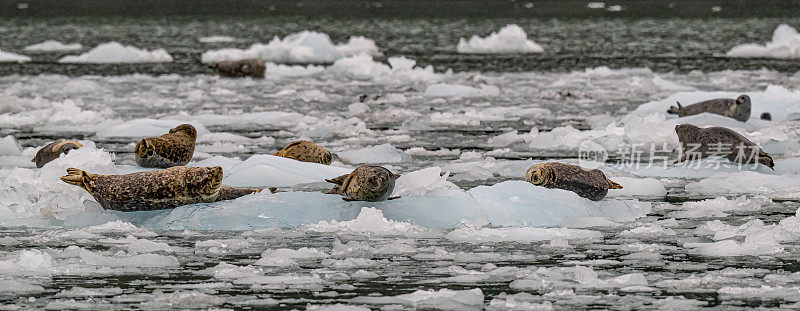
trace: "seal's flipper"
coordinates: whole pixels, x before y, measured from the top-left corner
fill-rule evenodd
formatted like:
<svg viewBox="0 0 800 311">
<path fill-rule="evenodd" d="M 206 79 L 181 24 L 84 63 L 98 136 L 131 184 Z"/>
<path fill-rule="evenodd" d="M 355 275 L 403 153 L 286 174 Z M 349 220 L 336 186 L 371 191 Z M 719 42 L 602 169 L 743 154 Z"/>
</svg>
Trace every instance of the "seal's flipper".
<svg viewBox="0 0 800 311">
<path fill-rule="evenodd" d="M 78 186 L 90 192 L 91 193 L 86 184 L 86 181 L 90 178 L 86 172 L 75 168 L 67 168 L 67 175 L 60 177 L 63 182 L 73 185 Z"/>
<path fill-rule="evenodd" d="M 609 189 L 623 189 L 623 186 L 618 183 L 615 182 L 610 180 L 611 179 L 607 179 L 607 181 L 609 185 Z"/>
<path fill-rule="evenodd" d="M 681 102 L 675 102 L 677 103 L 677 107 L 675 106 L 671 106 L 669 110 L 667 110 L 667 113 L 672 114 L 676 114 L 680 115 L 681 111 L 683 110 L 683 106 L 679 103 Z"/>
<path fill-rule="evenodd" d="M 393 200 L 401 198 L 401 196 L 393 196 L 395 197 L 390 197 L 386 199 L 388 200 Z"/>
<path fill-rule="evenodd" d="M 358 201 L 358 200 L 348 197 L 343 197 L 342 199 L 345 201 L 350 202 L 354 201 Z"/>
<path fill-rule="evenodd" d="M 338 185 L 342 185 L 346 179 L 350 176 L 350 174 L 346 174 L 332 179 L 326 179 L 325 178 L 326 182 L 332 183 Z"/>
</svg>

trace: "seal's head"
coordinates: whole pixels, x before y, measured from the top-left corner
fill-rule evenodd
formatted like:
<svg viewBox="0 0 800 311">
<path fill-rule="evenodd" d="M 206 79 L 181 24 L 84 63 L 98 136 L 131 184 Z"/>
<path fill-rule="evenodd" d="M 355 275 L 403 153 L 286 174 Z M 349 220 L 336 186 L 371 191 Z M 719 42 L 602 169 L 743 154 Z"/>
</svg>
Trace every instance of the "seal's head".
<svg viewBox="0 0 800 311">
<path fill-rule="evenodd" d="M 70 150 L 78 149 L 84 146 L 80 143 L 72 140 L 66 140 L 58 142 L 54 142 L 42 148 L 38 151 L 36 155 L 30 162 L 35 162 L 37 167 L 40 168 L 46 164 L 58 158 L 62 154 L 68 154 Z"/>
<path fill-rule="evenodd" d="M 772 117 L 770 113 L 769 112 L 765 112 L 760 115 L 760 119 L 763 120 L 768 121 L 772 121 Z"/>
<path fill-rule="evenodd" d="M 695 141 L 696 137 L 696 133 L 701 129 L 695 125 L 689 124 L 679 124 L 681 125 L 676 125 L 675 130 L 680 142 L 684 143 L 685 142 L 691 142 Z"/>
<path fill-rule="evenodd" d="M 149 140 L 152 138 L 145 138 L 140 141 L 136 146 L 134 151 L 137 158 L 145 159 L 154 155 L 155 153 L 155 146 Z"/>
<path fill-rule="evenodd" d="M 750 118 L 751 110 L 751 103 L 750 99 L 748 95 L 740 95 L 736 100 L 736 104 L 737 104 L 734 118 L 743 122 Z"/>
<path fill-rule="evenodd" d="M 170 130 L 169 132 L 170 134 L 177 133 L 183 133 L 189 136 L 193 139 L 197 139 L 197 132 L 195 128 L 195 127 L 190 124 L 182 124 L 177 127 Z"/>
<path fill-rule="evenodd" d="M 223 169 L 219 166 L 212 167 L 207 167 L 191 168 L 186 171 L 186 186 L 189 191 L 190 195 L 215 196 L 218 194 L 223 176 Z M 175 167 L 178 168 L 185 168 L 183 167 Z"/>
<path fill-rule="evenodd" d="M 525 180 L 535 185 L 545 187 L 551 187 L 555 180 L 555 173 L 554 169 L 550 165 L 550 163 L 541 163 L 533 165 L 526 172 Z"/>
</svg>

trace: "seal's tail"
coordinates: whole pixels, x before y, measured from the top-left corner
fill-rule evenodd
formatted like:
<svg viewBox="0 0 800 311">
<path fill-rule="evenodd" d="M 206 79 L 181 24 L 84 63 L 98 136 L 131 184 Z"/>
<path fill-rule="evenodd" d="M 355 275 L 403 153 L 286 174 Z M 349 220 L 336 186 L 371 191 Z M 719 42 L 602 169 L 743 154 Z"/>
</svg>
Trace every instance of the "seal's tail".
<svg viewBox="0 0 800 311">
<path fill-rule="evenodd" d="M 88 189 L 85 182 L 88 177 L 87 172 L 74 168 L 67 168 L 67 175 L 60 177 L 63 182 L 73 185 L 78 186 L 88 191 Z"/>
<path fill-rule="evenodd" d="M 667 110 L 667 113 L 671 114 L 675 114 L 680 115 L 681 111 L 682 111 L 683 107 L 680 103 L 681 102 L 676 102 L 677 104 L 677 106 L 671 106 L 669 110 Z"/>
<path fill-rule="evenodd" d="M 609 189 L 623 189 L 623 186 L 618 183 L 615 182 L 608 179 L 607 180 L 609 185 Z"/>
</svg>

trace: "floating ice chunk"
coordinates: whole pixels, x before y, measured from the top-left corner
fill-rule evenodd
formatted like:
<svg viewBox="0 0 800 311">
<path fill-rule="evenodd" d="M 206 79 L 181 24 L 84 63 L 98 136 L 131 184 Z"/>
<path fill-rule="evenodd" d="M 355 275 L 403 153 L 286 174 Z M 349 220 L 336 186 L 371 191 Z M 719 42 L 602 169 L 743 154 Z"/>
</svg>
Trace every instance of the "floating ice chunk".
<svg viewBox="0 0 800 311">
<path fill-rule="evenodd" d="M 165 118 L 167 120 L 180 120 L 184 122 L 193 124 L 200 123 L 206 126 L 220 126 L 224 125 L 229 126 L 245 125 L 252 126 L 261 126 L 266 128 L 273 127 L 288 127 L 296 125 L 299 123 L 316 123 L 321 121 L 317 118 L 303 115 L 293 112 L 267 111 L 253 113 L 224 115 L 220 114 L 208 114 L 190 115 L 182 114 L 170 116 Z"/>
<path fill-rule="evenodd" d="M 71 100 L 65 100 L 62 102 L 53 102 L 50 108 L 30 110 L 18 113 L 0 114 L 0 127 L 14 128 L 25 126 L 39 126 L 39 130 L 52 130 L 69 129 L 70 131 L 81 130 L 91 130 L 98 123 L 106 119 L 99 113 L 91 110 L 83 110 Z"/>
<path fill-rule="evenodd" d="M 440 79 L 440 76 L 434 72 L 433 67 L 429 65 L 423 68 L 415 66 L 417 61 L 401 57 L 390 57 L 388 60 L 389 65 L 374 61 L 371 56 L 363 54 L 359 54 L 337 60 L 334 64 L 325 70 L 325 74 L 343 78 L 365 80 L 373 80 L 380 83 L 394 84 L 399 83 L 418 83 L 422 85 L 428 82 L 434 82 Z"/>
<path fill-rule="evenodd" d="M 147 253 L 163 251 L 164 252 L 170 252 L 175 249 L 168 244 L 163 242 L 157 242 L 144 239 L 136 239 L 130 242 L 127 246 L 129 252 L 133 254 L 142 253 Z"/>
<path fill-rule="evenodd" d="M 491 300 L 485 310 L 553 310 L 553 304 L 549 301 L 545 301 L 541 302 L 530 294 L 526 293 L 521 293 L 510 295 L 502 293 Z"/>
<path fill-rule="evenodd" d="M 234 37 L 228 36 L 222 36 L 218 35 L 216 36 L 212 36 L 202 37 L 198 38 L 198 41 L 202 43 L 222 43 L 233 42 L 236 40 Z"/>
<path fill-rule="evenodd" d="M 322 66 L 312 65 L 300 66 L 302 65 L 286 65 L 271 63 L 271 62 L 266 64 L 266 75 L 269 76 L 292 77 L 296 77 L 307 76 L 318 74 L 324 71 L 326 69 Z"/>
<path fill-rule="evenodd" d="M 456 84 L 436 84 L 428 86 L 424 92 L 424 96 L 437 97 L 466 96 L 495 96 L 499 94 L 499 88 L 488 85 L 481 85 L 481 88 L 477 88 L 469 86 Z"/>
<path fill-rule="evenodd" d="M 607 5 L 603 2 L 591 2 L 587 3 L 587 8 L 592 9 L 604 9 L 606 6 Z"/>
<path fill-rule="evenodd" d="M 65 56 L 58 61 L 61 63 L 149 63 L 172 62 L 173 58 L 163 49 L 158 49 L 150 51 L 143 49 L 139 49 L 135 47 L 123 45 L 117 42 L 108 42 L 99 45 L 83 54 L 75 56 L 76 55 Z"/>
<path fill-rule="evenodd" d="M 348 119 L 344 119 L 337 117 L 331 117 L 329 116 L 322 120 L 315 120 L 314 123 L 299 123 L 294 127 L 294 131 L 301 136 L 319 138 L 342 137 L 348 138 L 357 136 L 374 134 L 372 130 L 368 129 L 365 122 L 358 118 L 354 117 Z"/>
<path fill-rule="evenodd" d="M 441 289 L 437 291 L 431 290 L 418 290 L 412 293 L 393 296 L 382 297 L 362 296 L 353 298 L 349 301 L 355 303 L 374 304 L 399 304 L 412 307 L 418 309 L 461 310 L 477 308 L 483 306 L 484 295 L 480 288 L 468 290 L 459 290 Z"/>
<path fill-rule="evenodd" d="M 401 177 L 396 180 L 395 187 L 392 196 L 418 196 L 427 194 L 434 190 L 442 188 L 457 189 L 458 187 L 450 182 L 447 181 L 448 173 L 441 177 L 441 168 L 436 167 L 427 168 L 402 174 Z"/>
<path fill-rule="evenodd" d="M 302 227 L 306 230 L 321 232 L 353 232 L 367 235 L 388 236 L 398 236 L 416 235 L 429 231 L 422 227 L 405 222 L 384 219 L 384 213 L 380 210 L 369 207 L 363 207 L 355 219 L 348 221 L 321 221 L 315 224 L 309 224 Z"/>
<path fill-rule="evenodd" d="M 7 62 L 15 62 L 19 63 L 32 61 L 31 60 L 31 58 L 27 56 L 19 54 L 9 52 L 5 52 L 1 50 L 0 51 L 0 63 Z"/>
<path fill-rule="evenodd" d="M 569 125 L 562 127 L 558 127 L 548 132 L 540 132 L 534 136 L 528 138 L 531 147 L 538 149 L 576 149 L 585 141 L 593 141 L 607 150 L 614 150 L 623 143 L 623 136 L 626 130 L 614 123 L 610 123 L 605 129 L 581 131 Z"/>
<path fill-rule="evenodd" d="M 352 170 L 343 168 L 314 163 L 304 162 L 286 158 L 269 155 L 255 155 L 242 162 L 231 166 L 227 170 L 223 168 L 224 177 L 223 184 L 238 187 L 280 187 L 291 186 L 303 183 L 322 182 L 326 179 L 331 179 L 345 174 L 349 174 Z M 204 161 L 203 164 L 213 164 L 215 161 Z"/>
<path fill-rule="evenodd" d="M 712 199 L 708 199 L 697 202 L 685 202 L 682 207 L 687 210 L 721 211 L 725 212 L 732 211 L 738 211 L 749 212 L 761 210 L 762 206 L 772 201 L 764 196 L 756 196 L 748 199 L 745 195 L 733 199 L 729 199 L 723 196 Z"/>
<path fill-rule="evenodd" d="M 0 139 L 0 156 L 15 156 L 22 155 L 22 151 L 19 145 L 16 140 L 13 136 L 9 135 Z"/>
<path fill-rule="evenodd" d="M 620 232 L 618 236 L 622 237 L 631 238 L 657 238 L 665 236 L 675 236 L 676 232 L 672 229 L 666 228 L 658 224 L 649 224 Z"/>
<path fill-rule="evenodd" d="M 180 265 L 176 258 L 172 256 L 167 256 L 155 254 L 144 254 L 125 256 L 106 256 L 84 249 L 79 249 L 79 256 L 84 263 L 96 266 L 119 267 L 175 267 Z"/>
<path fill-rule="evenodd" d="M 771 198 L 796 198 L 800 197 L 800 176 L 795 174 L 775 175 L 762 174 L 757 172 L 744 171 L 735 173 L 719 173 L 708 178 L 687 184 L 685 188 L 688 192 L 710 195 L 735 194 L 761 194 Z"/>
<path fill-rule="evenodd" d="M 800 36 L 796 29 L 786 24 L 782 24 L 777 26 L 773 33 L 772 40 L 764 45 L 752 44 L 754 43 L 737 45 L 727 52 L 727 56 L 732 57 L 752 57 L 775 58 L 789 59 L 790 58 L 800 58 Z"/>
<path fill-rule="evenodd" d="M 194 309 L 208 307 L 223 304 L 225 300 L 221 298 L 197 291 L 179 291 L 181 290 L 166 294 L 159 291 L 153 292 L 153 297 L 147 301 L 141 304 L 144 309 L 160 309 L 183 308 L 187 308 Z"/>
<path fill-rule="evenodd" d="M 7 294 L 12 294 L 16 295 L 25 294 L 32 294 L 44 291 L 44 288 L 38 285 L 26 281 L 14 279 L 2 279 L 3 286 L 0 286 L 0 293 Z M 11 307 L 10 305 L 6 305 L 7 307 Z"/>
<path fill-rule="evenodd" d="M 73 212 L 100 211 L 101 207 L 94 200 L 89 193 L 82 189 L 62 182 L 59 178 L 65 175 L 66 169 L 72 167 L 95 173 L 106 174 L 116 173 L 113 163 L 114 156 L 103 150 L 94 149 L 94 143 L 88 142 L 81 149 L 72 150 L 69 154 L 61 156 L 38 170 L 17 168 L 5 176 L 0 184 L 0 193 L 4 194 L 4 199 L 0 201 L 0 219 L 13 223 L 14 219 L 56 215 Z"/>
<path fill-rule="evenodd" d="M 79 43 L 65 44 L 59 41 L 55 40 L 48 40 L 43 42 L 27 46 L 23 49 L 26 51 L 40 51 L 44 52 L 61 51 L 69 51 L 80 50 L 84 47 Z"/>
<path fill-rule="evenodd" d="M 580 228 L 603 227 L 609 227 L 618 226 L 619 224 L 604 217 L 565 217 L 563 224 L 565 227 L 572 228 Z"/>
<path fill-rule="evenodd" d="M 463 243 L 479 243 L 512 242 L 527 243 L 539 241 L 550 241 L 555 239 L 576 240 L 595 240 L 603 238 L 603 234 L 596 231 L 578 229 L 562 228 L 511 227 L 507 228 L 478 228 L 474 226 L 462 226 L 448 233 L 446 237 L 450 240 Z"/>
<path fill-rule="evenodd" d="M 608 197 L 627 196 L 643 196 L 662 197 L 667 194 L 664 184 L 660 181 L 652 178 L 643 178 L 645 179 L 626 177 L 611 177 L 612 180 L 622 185 L 624 189 L 610 189 L 608 193 Z"/>
<path fill-rule="evenodd" d="M 740 243 L 733 240 L 726 240 L 709 243 L 685 243 L 683 247 L 688 248 L 701 255 L 710 256 L 743 256 L 750 255 L 754 256 L 763 255 L 770 255 L 783 252 L 784 248 L 779 244 L 775 237 L 767 232 L 754 232 L 746 236 L 744 242 Z"/>
<path fill-rule="evenodd" d="M 136 119 L 120 123 L 110 126 L 103 125 L 98 128 L 97 135 L 101 137 L 156 137 L 168 133 L 170 129 L 184 123 L 188 123 L 194 126 L 197 131 L 198 136 L 209 134 L 209 131 L 199 122 L 173 120 L 145 119 Z"/>
<path fill-rule="evenodd" d="M 614 12 L 618 12 L 623 10 L 625 8 L 619 5 L 612 5 L 607 7 L 607 11 Z"/>
<path fill-rule="evenodd" d="M 341 151 L 336 153 L 343 162 L 347 164 L 369 164 L 392 163 L 401 163 L 411 161 L 411 157 L 390 144 L 382 144 L 380 145 L 370 146 L 359 149 L 346 151 Z"/>
<path fill-rule="evenodd" d="M 308 311 L 370 311 L 371 309 L 366 307 L 350 305 L 339 304 L 329 305 L 313 305 L 309 304 L 306 309 Z"/>
<path fill-rule="evenodd" d="M 529 40 L 525 31 L 519 26 L 515 24 L 510 24 L 501 28 L 499 32 L 494 32 L 484 38 L 474 34 L 468 41 L 461 37 L 457 46 L 458 53 L 493 54 L 528 53 L 541 53 L 545 51 L 541 46 L 532 40 Z"/>
<path fill-rule="evenodd" d="M 0 274 L 22 275 L 33 274 L 51 274 L 54 272 L 52 256 L 48 253 L 35 249 L 30 250 L 25 250 L 14 255 L 8 260 L 0 261 Z"/>
<path fill-rule="evenodd" d="M 352 79 L 369 79 L 385 75 L 389 73 L 391 69 L 389 66 L 378 62 L 373 62 L 371 55 L 361 54 L 338 60 L 325 71 L 334 75 Z"/>
<path fill-rule="evenodd" d="M 328 34 L 311 31 L 303 31 L 288 35 L 283 39 L 276 36 L 267 44 L 256 43 L 245 50 L 231 48 L 204 52 L 201 56 L 202 63 L 215 63 L 225 61 L 252 58 L 259 58 L 269 62 L 284 63 L 330 63 L 345 57 L 359 54 L 374 55 L 379 55 L 378 49 L 372 40 L 361 37 L 351 37 L 347 44 L 334 45 Z"/>
</svg>

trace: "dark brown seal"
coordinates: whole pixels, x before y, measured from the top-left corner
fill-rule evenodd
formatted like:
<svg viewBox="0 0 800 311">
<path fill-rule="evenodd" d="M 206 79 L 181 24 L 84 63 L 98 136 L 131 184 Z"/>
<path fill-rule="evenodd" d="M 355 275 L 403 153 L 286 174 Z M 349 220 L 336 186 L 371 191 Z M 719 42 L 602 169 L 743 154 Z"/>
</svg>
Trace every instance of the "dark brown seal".
<svg viewBox="0 0 800 311">
<path fill-rule="evenodd" d="M 286 146 L 282 149 L 270 155 L 294 159 L 299 161 L 324 164 L 328 165 L 331 163 L 332 157 L 331 153 L 327 150 L 309 141 L 294 141 Z"/>
<path fill-rule="evenodd" d="M 768 121 L 772 121 L 772 117 L 770 113 L 769 112 L 765 112 L 760 115 L 760 119 L 763 120 Z"/>
<path fill-rule="evenodd" d="M 196 129 L 191 124 L 183 124 L 170 130 L 169 133 L 156 137 L 152 137 L 143 139 L 135 146 L 135 159 L 138 164 L 143 167 L 148 167 L 165 168 L 184 165 L 191 160 L 194 152 L 197 135 Z"/>
<path fill-rule="evenodd" d="M 364 201 L 375 202 L 396 199 L 400 197 L 389 197 L 394 189 L 396 179 L 401 176 L 393 173 L 387 169 L 379 166 L 360 166 L 349 174 L 344 175 L 331 179 L 326 179 L 326 181 L 335 184 L 329 194 L 339 194 L 344 196 L 344 201 Z"/>
<path fill-rule="evenodd" d="M 31 161 L 36 163 L 37 168 L 41 168 L 46 164 L 58 158 L 62 154 L 68 154 L 69 150 L 77 149 L 84 146 L 80 143 L 73 140 L 63 140 L 50 143 L 39 150 L 36 155 Z"/>
<path fill-rule="evenodd" d="M 571 191 L 583 197 L 593 201 L 598 201 L 603 199 L 607 194 L 609 189 L 622 189 L 621 185 L 606 178 L 603 172 L 597 169 L 587 170 L 575 165 L 564 164 L 556 162 L 535 164 L 526 171 L 526 181 L 538 186 L 549 188 L 556 188 Z"/>
<path fill-rule="evenodd" d="M 688 159 L 697 159 L 707 157 L 711 155 L 722 156 L 733 162 L 743 164 L 748 164 L 758 162 L 774 170 L 774 163 L 772 157 L 762 150 L 754 143 L 738 133 L 730 129 L 722 127 L 718 127 L 700 128 L 694 125 L 688 124 L 682 124 L 675 127 L 676 133 L 683 149 L 683 153 L 681 158 L 674 163 L 682 162 Z"/>
<path fill-rule="evenodd" d="M 266 67 L 265 62 L 261 59 L 242 59 L 244 60 L 226 61 L 214 64 L 208 66 L 218 74 L 225 77 L 244 77 L 248 76 L 258 78 L 264 78 Z"/>
<path fill-rule="evenodd" d="M 708 112 L 729 117 L 745 123 L 750 118 L 751 110 L 751 102 L 749 96 L 745 95 L 741 95 L 736 99 L 713 99 L 697 103 L 684 107 L 678 101 L 676 106 L 672 106 L 667 112 L 671 114 L 675 114 L 683 117 Z"/>
</svg>

